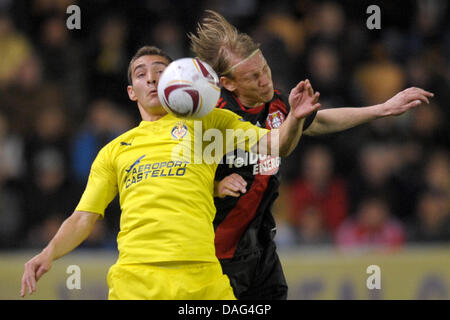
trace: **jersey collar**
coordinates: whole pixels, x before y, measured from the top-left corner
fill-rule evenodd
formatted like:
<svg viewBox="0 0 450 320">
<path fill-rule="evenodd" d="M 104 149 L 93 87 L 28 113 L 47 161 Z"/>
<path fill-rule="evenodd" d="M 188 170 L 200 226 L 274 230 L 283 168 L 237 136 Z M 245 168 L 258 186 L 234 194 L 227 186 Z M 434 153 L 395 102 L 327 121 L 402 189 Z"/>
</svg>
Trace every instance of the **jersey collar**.
<svg viewBox="0 0 450 320">
<path fill-rule="evenodd" d="M 247 113 L 253 114 L 257 114 L 261 112 L 263 109 L 265 105 L 265 103 L 262 104 L 254 108 L 249 108 L 244 106 L 235 95 L 235 94 L 231 92 L 231 94 L 238 104 L 241 109 L 242 110 Z"/>
</svg>

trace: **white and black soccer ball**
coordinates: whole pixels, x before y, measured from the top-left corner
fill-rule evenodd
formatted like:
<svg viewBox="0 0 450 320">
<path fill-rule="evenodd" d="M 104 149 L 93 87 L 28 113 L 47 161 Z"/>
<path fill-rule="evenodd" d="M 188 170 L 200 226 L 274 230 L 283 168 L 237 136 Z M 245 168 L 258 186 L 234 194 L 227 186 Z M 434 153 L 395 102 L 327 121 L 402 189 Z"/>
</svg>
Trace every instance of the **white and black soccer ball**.
<svg viewBox="0 0 450 320">
<path fill-rule="evenodd" d="M 169 112 L 179 117 L 200 118 L 210 113 L 217 103 L 220 96 L 219 80 L 217 75 L 211 67 L 206 63 L 197 58 L 182 58 L 172 62 L 164 71 L 159 79 L 158 88 L 158 93 L 159 99 L 163 107 Z"/>
</svg>

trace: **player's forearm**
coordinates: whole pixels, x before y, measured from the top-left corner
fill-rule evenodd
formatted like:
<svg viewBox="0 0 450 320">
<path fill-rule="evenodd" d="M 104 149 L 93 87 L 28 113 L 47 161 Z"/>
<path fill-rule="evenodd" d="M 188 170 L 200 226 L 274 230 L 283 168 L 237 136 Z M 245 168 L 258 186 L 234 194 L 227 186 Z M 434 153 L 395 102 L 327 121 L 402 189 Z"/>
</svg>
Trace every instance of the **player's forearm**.
<svg viewBox="0 0 450 320">
<path fill-rule="evenodd" d="M 46 254 L 53 260 L 55 260 L 64 255 L 70 252 L 80 245 L 90 234 L 96 221 L 99 218 L 97 214 L 85 212 L 74 212 L 70 217 L 65 220 L 54 237 L 43 251 Z"/>
<path fill-rule="evenodd" d="M 325 134 L 342 131 L 387 115 L 383 113 L 384 109 L 382 104 L 358 108 L 333 108 L 321 110 L 318 112 L 313 122 L 304 133 L 311 136 Z"/>
<path fill-rule="evenodd" d="M 299 141 L 302 133 L 304 118 L 300 119 L 296 119 L 292 116 L 288 116 L 279 129 L 273 129 L 262 137 L 258 142 L 252 149 L 252 152 L 262 154 L 272 155 L 284 157 L 288 156 L 295 148 Z"/>
<path fill-rule="evenodd" d="M 303 130 L 304 118 L 300 119 L 297 119 L 290 115 L 288 116 L 281 126 L 279 130 L 279 155 L 283 157 L 287 156 L 294 150 L 298 143 L 301 137 Z"/>
</svg>

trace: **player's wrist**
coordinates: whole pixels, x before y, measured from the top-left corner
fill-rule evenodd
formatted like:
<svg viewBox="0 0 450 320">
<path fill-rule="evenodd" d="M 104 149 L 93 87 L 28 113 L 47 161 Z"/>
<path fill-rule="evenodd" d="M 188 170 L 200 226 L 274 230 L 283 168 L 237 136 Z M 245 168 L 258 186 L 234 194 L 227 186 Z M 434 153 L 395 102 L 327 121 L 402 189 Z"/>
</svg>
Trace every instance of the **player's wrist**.
<svg viewBox="0 0 450 320">
<path fill-rule="evenodd" d="M 387 101 L 385 102 L 375 106 L 373 113 L 374 113 L 373 115 L 375 119 L 380 118 L 386 117 L 391 115 L 391 102 Z"/>
<path fill-rule="evenodd" d="M 42 251 L 41 254 L 42 255 L 48 260 L 51 262 L 52 261 L 56 259 L 55 250 L 54 244 L 50 242 Z"/>
<path fill-rule="evenodd" d="M 294 128 L 298 129 L 303 123 L 307 115 L 303 114 L 298 115 L 291 113 L 290 112 L 286 118 L 285 122 L 287 122 L 287 125 L 293 126 L 291 127 Z"/>
</svg>

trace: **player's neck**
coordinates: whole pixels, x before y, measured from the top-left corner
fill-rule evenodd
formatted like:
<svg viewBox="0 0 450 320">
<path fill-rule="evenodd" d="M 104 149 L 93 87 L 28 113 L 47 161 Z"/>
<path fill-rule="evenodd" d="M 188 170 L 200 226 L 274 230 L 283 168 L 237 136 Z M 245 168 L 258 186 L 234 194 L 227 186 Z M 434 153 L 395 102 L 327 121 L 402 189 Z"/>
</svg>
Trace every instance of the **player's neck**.
<svg viewBox="0 0 450 320">
<path fill-rule="evenodd" d="M 253 109 L 259 107 L 263 104 L 262 102 L 258 102 L 256 103 L 251 104 L 245 103 L 243 103 L 244 107 L 248 108 L 249 109 Z"/>
<path fill-rule="evenodd" d="M 240 103 L 242 106 L 248 109 L 253 109 L 261 106 L 264 102 L 257 101 L 257 102 L 249 100 L 246 100 L 245 97 L 240 97 L 235 94 L 234 94 L 236 98 Z"/>
<path fill-rule="evenodd" d="M 139 111 L 141 115 L 142 120 L 145 121 L 156 121 L 158 120 L 167 114 L 167 112 L 162 106 L 152 107 L 148 107 L 146 108 L 138 104 Z"/>
</svg>

